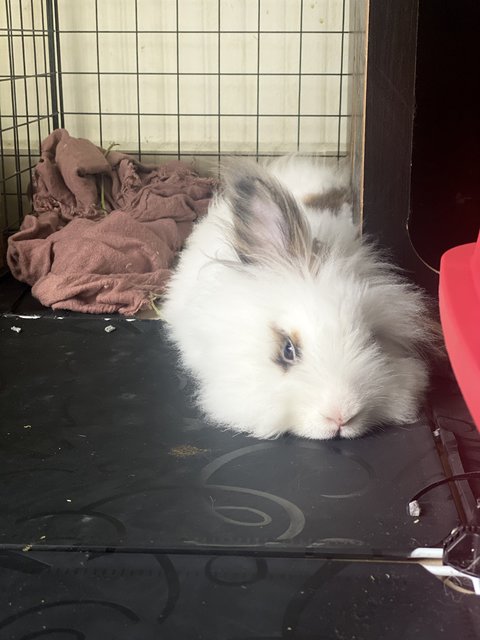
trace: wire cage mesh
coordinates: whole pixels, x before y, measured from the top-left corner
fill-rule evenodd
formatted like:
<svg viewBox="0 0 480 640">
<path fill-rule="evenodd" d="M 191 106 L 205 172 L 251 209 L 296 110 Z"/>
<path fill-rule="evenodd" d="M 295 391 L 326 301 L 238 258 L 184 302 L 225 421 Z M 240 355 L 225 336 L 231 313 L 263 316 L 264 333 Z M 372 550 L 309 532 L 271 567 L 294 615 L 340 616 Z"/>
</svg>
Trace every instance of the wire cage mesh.
<svg viewBox="0 0 480 640">
<path fill-rule="evenodd" d="M 225 154 L 251 155 L 257 158 L 298 151 L 339 158 L 347 153 L 350 136 L 352 66 L 351 62 L 350 0 L 106 0 L 4 0 L 0 8 L 0 220 L 2 237 L 16 229 L 30 206 L 27 195 L 33 167 L 37 161 L 41 142 L 52 129 L 65 126 L 73 136 L 88 138 L 105 149 L 112 144 L 146 162 L 158 162 L 162 157 L 218 159 Z"/>
</svg>

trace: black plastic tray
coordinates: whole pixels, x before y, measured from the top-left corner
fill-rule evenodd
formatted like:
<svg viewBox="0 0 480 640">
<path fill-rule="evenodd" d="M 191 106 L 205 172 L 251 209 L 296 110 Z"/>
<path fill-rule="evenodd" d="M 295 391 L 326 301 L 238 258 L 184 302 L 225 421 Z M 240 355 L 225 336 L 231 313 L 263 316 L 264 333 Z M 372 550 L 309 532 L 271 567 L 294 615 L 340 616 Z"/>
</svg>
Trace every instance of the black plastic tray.
<svg viewBox="0 0 480 640">
<path fill-rule="evenodd" d="M 387 427 L 362 439 L 313 442 L 290 437 L 265 442 L 216 428 L 205 422 L 189 401 L 190 382 L 176 367 L 175 358 L 165 343 L 162 322 L 84 317 L 28 319 L 8 316 L 0 318 L 1 371 L 0 545 L 7 548 L 77 549 L 155 551 L 285 554 L 364 558 L 381 557 L 405 558 L 417 547 L 438 545 L 459 520 L 448 486 L 441 487 L 424 496 L 422 516 L 415 519 L 407 514 L 407 502 L 416 491 L 444 476 L 429 425 L 424 422 L 409 426 Z M 104 330 L 109 324 L 116 328 L 110 334 Z"/>
<path fill-rule="evenodd" d="M 5 640 L 47 639 L 60 640 L 291 640 L 433 640 L 458 638 L 476 640 L 480 627 L 480 606 L 477 598 L 460 594 L 449 589 L 418 565 L 297 559 L 196 556 L 171 556 L 148 554 L 123 554 L 91 555 L 79 553 L 39 552 L 28 555 L 10 555 L 1 572 L 2 588 L 0 595 L 0 639 Z"/>
</svg>

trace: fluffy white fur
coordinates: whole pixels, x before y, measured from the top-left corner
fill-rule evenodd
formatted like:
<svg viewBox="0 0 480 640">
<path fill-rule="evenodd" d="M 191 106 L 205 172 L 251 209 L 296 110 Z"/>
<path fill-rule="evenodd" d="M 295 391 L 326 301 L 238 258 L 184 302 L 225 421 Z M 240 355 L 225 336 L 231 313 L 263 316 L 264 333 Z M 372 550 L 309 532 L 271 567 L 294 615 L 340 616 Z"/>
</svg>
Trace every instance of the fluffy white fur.
<svg viewBox="0 0 480 640">
<path fill-rule="evenodd" d="M 413 422 L 417 415 L 418 405 L 427 384 L 427 367 L 420 353 L 432 342 L 432 328 L 422 294 L 398 275 L 360 235 L 351 218 L 351 206 L 346 202 L 336 211 L 312 209 L 302 204 L 309 196 L 341 189 L 348 185 L 348 173 L 313 160 L 295 157 L 279 159 L 264 169 L 247 163 L 232 164 L 227 170 L 225 186 L 189 238 L 167 292 L 162 314 L 169 325 L 170 336 L 179 347 L 182 363 L 198 380 L 198 404 L 215 423 L 265 439 L 289 431 L 307 438 L 357 437 L 378 424 Z M 287 366 L 278 365 L 278 331 L 287 336 L 296 335 L 301 345 L 296 362 Z M 286 210 L 293 199 L 308 230 L 287 220 Z"/>
</svg>

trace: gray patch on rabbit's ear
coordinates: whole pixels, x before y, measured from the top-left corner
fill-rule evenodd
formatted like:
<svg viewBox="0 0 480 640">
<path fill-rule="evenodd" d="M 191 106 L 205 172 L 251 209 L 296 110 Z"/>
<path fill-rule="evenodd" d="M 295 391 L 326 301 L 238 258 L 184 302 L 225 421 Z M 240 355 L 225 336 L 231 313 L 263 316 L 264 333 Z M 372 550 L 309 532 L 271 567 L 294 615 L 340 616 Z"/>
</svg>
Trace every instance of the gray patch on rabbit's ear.
<svg viewBox="0 0 480 640">
<path fill-rule="evenodd" d="M 304 197 L 303 200 L 305 206 L 321 210 L 329 210 L 333 213 L 339 213 L 342 209 L 344 205 L 351 205 L 353 200 L 352 191 L 350 187 L 343 187 L 339 188 L 332 188 L 322 193 L 316 194 L 310 194 Z"/>
<path fill-rule="evenodd" d="M 328 254 L 330 250 L 330 246 L 326 243 L 315 237 L 312 242 L 312 258 L 318 261 L 324 260 Z"/>
<path fill-rule="evenodd" d="M 311 246 L 310 230 L 307 222 L 292 194 L 264 169 L 254 162 L 234 160 L 223 164 L 224 197 L 231 207 L 233 214 L 234 232 L 233 245 L 240 260 L 246 264 L 269 261 L 307 259 Z"/>
</svg>

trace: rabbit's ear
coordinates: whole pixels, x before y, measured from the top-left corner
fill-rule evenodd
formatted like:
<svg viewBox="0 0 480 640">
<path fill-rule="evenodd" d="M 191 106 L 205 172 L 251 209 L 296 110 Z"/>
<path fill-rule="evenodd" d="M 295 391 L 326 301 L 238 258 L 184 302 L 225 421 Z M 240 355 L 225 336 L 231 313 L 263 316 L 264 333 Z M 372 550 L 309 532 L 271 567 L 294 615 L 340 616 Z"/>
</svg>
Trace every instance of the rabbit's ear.
<svg viewBox="0 0 480 640">
<path fill-rule="evenodd" d="M 294 260 L 305 258 L 308 250 L 312 246 L 308 224 L 292 194 L 266 171 L 252 162 L 233 161 L 227 165 L 223 175 L 225 187 L 224 196 L 232 209 L 234 221 L 234 247 L 241 261 L 247 263 L 279 261 L 279 259 Z"/>
</svg>

